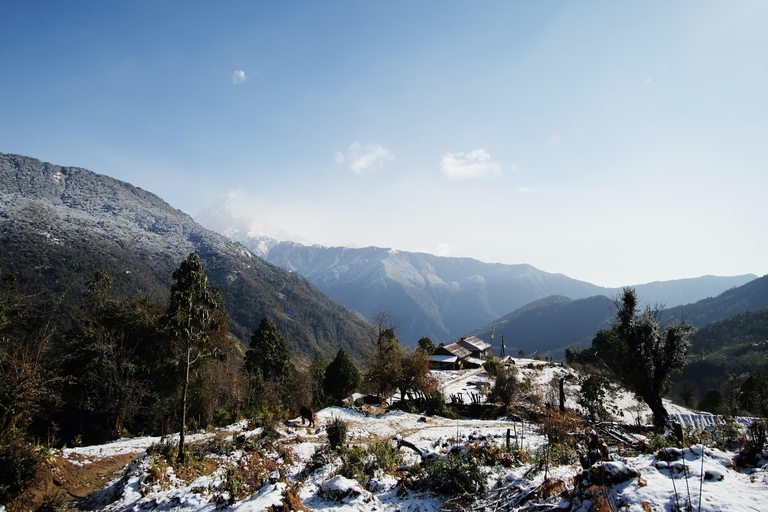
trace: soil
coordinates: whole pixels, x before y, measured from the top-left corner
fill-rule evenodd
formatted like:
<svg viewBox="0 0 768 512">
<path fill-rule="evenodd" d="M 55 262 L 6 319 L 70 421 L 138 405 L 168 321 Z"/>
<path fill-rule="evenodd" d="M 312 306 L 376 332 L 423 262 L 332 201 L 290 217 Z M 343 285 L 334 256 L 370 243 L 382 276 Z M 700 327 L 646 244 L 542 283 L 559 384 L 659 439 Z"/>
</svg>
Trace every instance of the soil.
<svg viewBox="0 0 768 512">
<path fill-rule="evenodd" d="M 79 501 L 91 494 L 105 488 L 109 482 L 123 475 L 124 469 L 139 455 L 135 453 L 118 455 L 101 458 L 79 465 L 58 456 L 49 463 L 44 463 L 38 474 L 36 483 L 6 506 L 7 512 L 35 511 L 43 504 L 44 500 L 55 500 L 63 504 L 62 511 L 80 510 L 77 505 Z"/>
</svg>

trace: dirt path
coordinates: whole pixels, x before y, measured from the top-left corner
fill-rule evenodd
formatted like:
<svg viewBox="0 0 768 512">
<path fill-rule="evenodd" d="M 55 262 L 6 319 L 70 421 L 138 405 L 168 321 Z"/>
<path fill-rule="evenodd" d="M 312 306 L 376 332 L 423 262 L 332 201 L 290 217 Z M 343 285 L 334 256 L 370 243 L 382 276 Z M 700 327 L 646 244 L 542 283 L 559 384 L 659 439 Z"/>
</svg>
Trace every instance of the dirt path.
<svg viewBox="0 0 768 512">
<path fill-rule="evenodd" d="M 34 510 L 40 506 L 45 498 L 57 497 L 64 502 L 63 510 L 77 510 L 76 505 L 77 501 L 105 488 L 109 482 L 122 475 L 125 467 L 137 457 L 140 453 L 127 453 L 118 455 L 102 457 L 80 465 L 61 457 L 56 457 L 51 464 L 46 464 L 40 472 L 37 482 L 30 488 L 17 498 L 16 502 L 22 506 L 18 510 Z"/>
</svg>

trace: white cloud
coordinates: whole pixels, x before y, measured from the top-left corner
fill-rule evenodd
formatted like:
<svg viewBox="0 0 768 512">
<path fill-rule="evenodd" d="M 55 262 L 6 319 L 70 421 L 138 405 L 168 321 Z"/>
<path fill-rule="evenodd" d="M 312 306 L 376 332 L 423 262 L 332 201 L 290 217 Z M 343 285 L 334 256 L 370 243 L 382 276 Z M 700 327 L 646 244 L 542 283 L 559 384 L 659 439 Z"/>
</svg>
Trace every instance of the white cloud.
<svg viewBox="0 0 768 512">
<path fill-rule="evenodd" d="M 370 168 L 380 167 L 394 159 L 394 154 L 379 143 L 361 144 L 356 141 L 347 150 L 346 156 L 339 152 L 336 152 L 335 159 L 337 163 L 342 163 L 348 160 L 350 169 L 358 174 Z"/>
<path fill-rule="evenodd" d="M 438 244 L 436 254 L 437 256 L 446 257 L 450 256 L 456 249 L 456 247 L 452 246 L 448 243 L 442 243 Z"/>
<path fill-rule="evenodd" d="M 242 70 L 237 70 L 231 75 L 232 83 L 236 85 L 239 84 L 243 83 L 247 81 L 247 77 L 244 71 Z"/>
<path fill-rule="evenodd" d="M 496 176 L 501 173 L 501 165 L 491 160 L 491 156 L 483 149 L 476 149 L 466 154 L 462 152 L 456 153 L 446 153 L 441 160 L 441 166 L 442 170 L 450 180 L 473 179 L 488 178 Z"/>
<path fill-rule="evenodd" d="M 528 187 L 519 187 L 518 190 L 520 193 L 527 194 L 529 195 L 533 193 Z"/>
</svg>

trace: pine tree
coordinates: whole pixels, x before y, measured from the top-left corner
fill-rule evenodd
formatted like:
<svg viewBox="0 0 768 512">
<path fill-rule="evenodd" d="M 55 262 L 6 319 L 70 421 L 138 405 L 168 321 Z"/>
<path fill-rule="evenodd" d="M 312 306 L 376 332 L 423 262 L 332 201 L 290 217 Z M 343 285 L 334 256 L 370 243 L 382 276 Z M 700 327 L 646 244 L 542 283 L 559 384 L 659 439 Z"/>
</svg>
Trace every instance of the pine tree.
<svg viewBox="0 0 768 512">
<path fill-rule="evenodd" d="M 179 365 L 183 369 L 181 402 L 180 406 L 181 418 L 181 426 L 178 459 L 183 463 L 185 459 L 184 449 L 186 421 L 187 400 L 190 378 L 190 369 L 199 361 L 210 354 L 208 347 L 209 333 L 219 328 L 216 318 L 217 309 L 222 312 L 224 308 L 219 291 L 208 284 L 202 265 L 197 253 L 190 253 L 187 258 L 173 274 L 174 282 L 171 287 L 171 295 L 166 315 L 167 323 L 178 359 Z"/>
<path fill-rule="evenodd" d="M 270 381 L 283 382 L 291 376 L 293 365 L 290 360 L 290 354 L 286 344 L 270 317 L 265 317 L 251 337 L 250 348 L 247 352 L 245 359 L 246 369 L 251 373 L 255 374 L 260 373 L 264 381 Z"/>
<path fill-rule="evenodd" d="M 328 366 L 325 373 L 324 384 L 324 389 L 326 394 L 334 398 L 337 402 L 340 401 L 351 393 L 358 389 L 361 381 L 361 374 L 349 355 L 342 347 L 338 352 L 335 358 Z"/>
</svg>

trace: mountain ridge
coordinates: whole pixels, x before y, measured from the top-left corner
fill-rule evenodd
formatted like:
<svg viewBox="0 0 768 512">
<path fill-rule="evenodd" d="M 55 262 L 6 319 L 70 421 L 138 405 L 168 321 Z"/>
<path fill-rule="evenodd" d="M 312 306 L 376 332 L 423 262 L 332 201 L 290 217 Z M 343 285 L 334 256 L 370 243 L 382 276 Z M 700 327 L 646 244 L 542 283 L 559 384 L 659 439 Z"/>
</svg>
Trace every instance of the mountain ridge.
<svg viewBox="0 0 768 512">
<path fill-rule="evenodd" d="M 121 294 L 148 293 L 163 300 L 167 297 L 173 272 L 190 251 L 198 252 L 211 283 L 220 288 L 227 304 L 232 332 L 245 344 L 263 316 L 271 315 L 294 355 L 333 357 L 340 346 L 359 358 L 368 350 L 362 344 L 370 342 L 369 324 L 357 313 L 325 296 L 301 276 L 274 265 L 249 252 L 244 246 L 197 224 L 189 215 L 174 208 L 157 196 L 127 183 L 77 167 L 62 167 L 29 157 L 0 153 L 0 267 L 19 276 L 19 284 L 34 293 L 45 291 L 76 296 L 96 270 L 107 270 L 115 282 L 115 290 Z"/>
<path fill-rule="evenodd" d="M 399 336 L 410 346 L 425 335 L 437 342 L 447 342 L 487 324 L 533 301 L 552 295 L 563 295 L 575 300 L 598 295 L 617 296 L 622 288 L 606 288 L 560 274 L 544 272 L 529 264 L 486 263 L 472 258 L 443 257 L 421 252 L 412 252 L 376 247 L 357 248 L 308 245 L 293 241 L 280 241 L 263 236 L 249 237 L 238 234 L 240 242 L 270 262 L 301 274 L 330 297 L 371 318 L 375 313 L 384 311 L 401 321 Z M 636 285 L 637 292 L 647 301 L 681 304 L 717 294 L 730 287 L 741 285 L 757 276 L 749 275 L 726 277 L 708 276 Z M 227 226 L 238 221 L 221 217 L 216 219 L 215 226 Z M 202 223 L 212 223 L 213 219 L 197 218 Z M 225 216 L 227 210 L 219 204 L 219 213 Z"/>
</svg>

